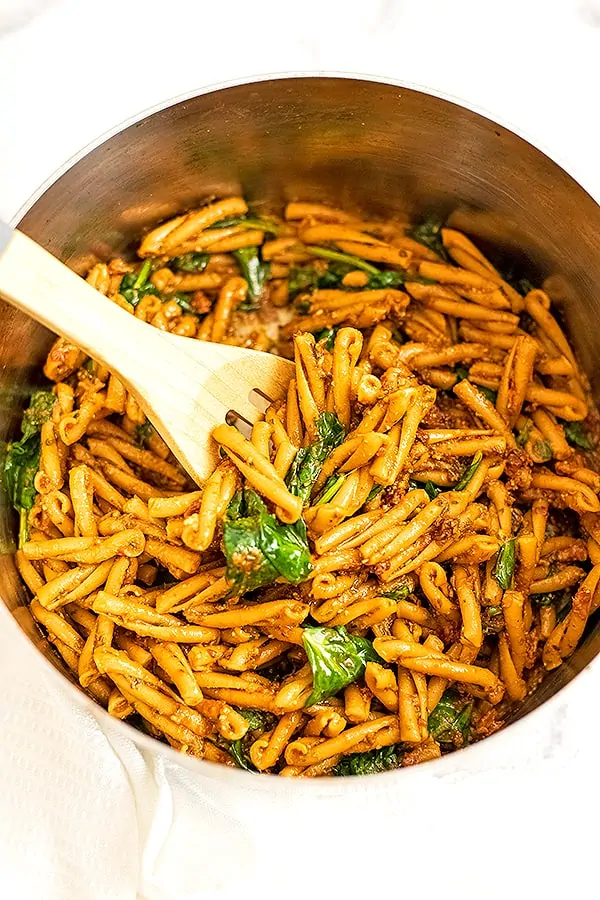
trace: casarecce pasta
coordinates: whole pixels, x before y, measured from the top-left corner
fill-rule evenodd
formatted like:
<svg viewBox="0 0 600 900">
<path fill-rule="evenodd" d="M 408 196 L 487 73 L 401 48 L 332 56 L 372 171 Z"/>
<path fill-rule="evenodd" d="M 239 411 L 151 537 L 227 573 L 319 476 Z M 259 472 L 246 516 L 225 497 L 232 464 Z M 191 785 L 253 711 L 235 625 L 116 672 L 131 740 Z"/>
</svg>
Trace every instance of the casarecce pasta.
<svg viewBox="0 0 600 900">
<path fill-rule="evenodd" d="M 43 373 L 53 385 L 34 394 L 23 421 L 23 438 L 9 447 L 4 480 L 21 519 L 16 564 L 29 593 L 31 613 L 77 682 L 115 717 L 125 719 L 184 753 L 257 772 L 297 777 L 370 773 L 429 760 L 492 733 L 547 673 L 574 652 L 600 602 L 600 482 L 593 453 L 598 423 L 586 380 L 544 289 L 508 282 L 465 234 L 433 223 L 376 222 L 323 204 L 290 202 L 281 217 L 253 215 L 241 196 L 210 203 L 161 224 L 142 238 L 138 260 L 116 259 L 95 264 L 86 278 L 109 301 L 151 325 L 193 339 L 219 341 L 280 353 L 295 361 L 286 400 L 272 405 L 249 432 L 224 423 L 212 432 L 222 458 L 204 485 L 192 485 L 119 379 L 61 338 L 51 348 Z"/>
</svg>

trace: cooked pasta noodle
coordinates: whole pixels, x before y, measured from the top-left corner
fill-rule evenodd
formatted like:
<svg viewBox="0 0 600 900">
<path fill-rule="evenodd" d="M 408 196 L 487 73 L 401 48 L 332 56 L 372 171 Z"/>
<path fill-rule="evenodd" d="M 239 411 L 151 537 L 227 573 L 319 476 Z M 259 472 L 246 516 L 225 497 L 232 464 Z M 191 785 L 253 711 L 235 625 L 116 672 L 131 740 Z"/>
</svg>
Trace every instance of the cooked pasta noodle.
<svg viewBox="0 0 600 900">
<path fill-rule="evenodd" d="M 40 441 L 31 476 L 32 498 L 22 510 L 16 566 L 31 596 L 31 612 L 75 680 L 115 717 L 131 721 L 184 753 L 286 778 L 367 773 L 435 758 L 493 731 L 544 676 L 575 651 L 600 603 L 600 480 L 593 451 L 599 420 L 584 376 L 545 290 L 518 291 L 465 235 L 453 229 L 364 220 L 359 215 L 316 203 L 290 202 L 281 217 L 252 216 L 243 197 L 211 202 L 159 225 L 142 239 L 138 260 L 98 262 L 86 278 L 95 289 L 143 321 L 177 334 L 277 352 L 295 361 L 286 399 L 269 407 L 248 438 L 225 422 L 212 432 L 222 458 L 204 485 L 192 484 L 121 381 L 61 338 L 54 343 L 44 368 L 53 392 L 34 396 L 28 416 Z"/>
</svg>

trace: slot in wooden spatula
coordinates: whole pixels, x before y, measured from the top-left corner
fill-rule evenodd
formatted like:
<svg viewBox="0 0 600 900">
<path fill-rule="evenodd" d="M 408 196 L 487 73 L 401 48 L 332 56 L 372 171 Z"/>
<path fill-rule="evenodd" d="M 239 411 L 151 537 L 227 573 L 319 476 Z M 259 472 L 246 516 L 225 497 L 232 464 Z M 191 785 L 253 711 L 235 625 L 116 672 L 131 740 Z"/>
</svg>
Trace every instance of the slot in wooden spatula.
<svg viewBox="0 0 600 900">
<path fill-rule="evenodd" d="M 284 397 L 293 371 L 293 363 L 267 353 L 176 336 L 147 325 L 107 299 L 31 239 L 0 221 L 0 296 L 48 328 L 72 342 L 88 355 L 115 373 L 136 399 L 160 435 L 195 482 L 204 480 L 216 466 L 216 447 L 210 437 L 211 429 L 235 413 L 252 424 L 264 410 L 250 398 L 255 391 L 272 400 Z"/>
</svg>

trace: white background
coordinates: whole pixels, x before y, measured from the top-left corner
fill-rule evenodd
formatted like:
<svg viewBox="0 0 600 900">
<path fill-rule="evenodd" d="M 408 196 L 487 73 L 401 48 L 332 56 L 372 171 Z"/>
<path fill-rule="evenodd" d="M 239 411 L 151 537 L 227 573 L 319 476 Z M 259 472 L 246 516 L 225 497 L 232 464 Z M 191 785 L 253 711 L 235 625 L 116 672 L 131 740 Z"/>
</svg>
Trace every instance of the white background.
<svg viewBox="0 0 600 900">
<path fill-rule="evenodd" d="M 302 4 L 274 0 L 138 2 L 134 0 L 57 0 L 25 27 L 0 36 L 0 215 L 8 219 L 55 168 L 99 134 L 146 107 L 206 85 L 259 73 L 308 70 L 372 73 L 424 85 L 461 97 L 525 131 L 600 199 L 598 87 L 600 83 L 600 10 L 594 0 L 362 0 L 303 0 Z M 445 781 L 420 777 L 413 787 L 385 797 L 358 797 L 339 808 L 334 800 L 307 806 L 300 821 L 287 803 L 273 806 L 267 816 L 259 801 L 233 813 L 226 799 L 219 802 L 230 818 L 223 821 L 198 798 L 189 804 L 185 833 L 170 842 L 193 849 L 174 856 L 181 883 L 172 893 L 164 885 L 151 898 L 274 896 L 322 893 L 451 898 L 471 895 L 555 898 L 585 892 L 597 895 L 598 716 L 599 670 L 583 676 L 553 713 L 524 726 L 487 756 L 480 754 Z M 0 636 L 0 897 L 52 900 L 133 900 L 144 833 L 137 830 L 146 781 L 139 778 L 133 801 L 119 765 L 107 762 L 108 746 L 50 685 L 44 685 L 34 705 L 35 677 L 8 633 Z M 45 5 L 41 0 L 0 0 L 0 29 L 23 13 Z"/>
</svg>

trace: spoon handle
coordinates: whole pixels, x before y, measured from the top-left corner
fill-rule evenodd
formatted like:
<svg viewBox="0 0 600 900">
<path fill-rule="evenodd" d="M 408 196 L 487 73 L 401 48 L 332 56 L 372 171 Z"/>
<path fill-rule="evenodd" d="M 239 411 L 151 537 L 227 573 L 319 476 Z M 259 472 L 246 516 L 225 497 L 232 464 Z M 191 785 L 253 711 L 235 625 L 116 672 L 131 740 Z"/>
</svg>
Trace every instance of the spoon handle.
<svg viewBox="0 0 600 900">
<path fill-rule="evenodd" d="M 129 380 L 142 360 L 147 359 L 148 343 L 155 344 L 153 329 L 144 329 L 141 323 L 117 305 L 109 301 L 79 276 L 24 234 L 0 221 L 0 295 L 34 319 L 68 340 L 109 369 L 116 370 Z"/>
</svg>

